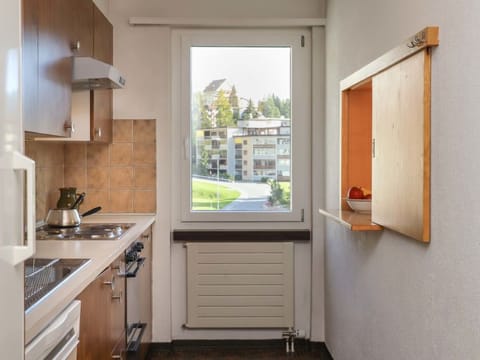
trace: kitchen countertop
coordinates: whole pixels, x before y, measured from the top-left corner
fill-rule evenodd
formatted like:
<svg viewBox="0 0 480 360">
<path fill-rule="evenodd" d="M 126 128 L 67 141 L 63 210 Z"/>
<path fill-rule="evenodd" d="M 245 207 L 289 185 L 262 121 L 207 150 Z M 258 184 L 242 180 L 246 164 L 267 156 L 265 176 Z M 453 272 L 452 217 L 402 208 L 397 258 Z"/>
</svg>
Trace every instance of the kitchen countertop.
<svg viewBox="0 0 480 360">
<path fill-rule="evenodd" d="M 48 296 L 28 310 L 25 314 L 25 344 L 29 342 L 59 313 L 74 299 L 110 264 L 156 220 L 154 214 L 103 214 L 89 216 L 85 223 L 136 223 L 120 239 L 114 240 L 37 240 L 35 258 L 87 258 L 92 260 L 82 269 L 70 276 Z"/>
</svg>

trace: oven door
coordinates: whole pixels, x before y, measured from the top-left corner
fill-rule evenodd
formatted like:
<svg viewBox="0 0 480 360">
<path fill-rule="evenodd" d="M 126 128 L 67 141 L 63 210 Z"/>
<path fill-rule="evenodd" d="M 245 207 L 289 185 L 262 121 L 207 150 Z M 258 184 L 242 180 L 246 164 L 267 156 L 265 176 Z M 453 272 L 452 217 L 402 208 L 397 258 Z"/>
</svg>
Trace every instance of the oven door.
<svg viewBox="0 0 480 360">
<path fill-rule="evenodd" d="M 127 263 L 125 275 L 126 279 L 127 322 L 126 326 L 127 344 L 127 359 L 143 359 L 146 354 L 145 347 L 149 347 L 143 340 L 146 329 L 149 315 L 147 311 L 149 301 L 147 297 L 149 293 L 148 289 L 151 285 L 148 280 L 148 273 L 145 267 L 147 260 L 145 257 L 140 257 L 134 261 Z"/>
</svg>

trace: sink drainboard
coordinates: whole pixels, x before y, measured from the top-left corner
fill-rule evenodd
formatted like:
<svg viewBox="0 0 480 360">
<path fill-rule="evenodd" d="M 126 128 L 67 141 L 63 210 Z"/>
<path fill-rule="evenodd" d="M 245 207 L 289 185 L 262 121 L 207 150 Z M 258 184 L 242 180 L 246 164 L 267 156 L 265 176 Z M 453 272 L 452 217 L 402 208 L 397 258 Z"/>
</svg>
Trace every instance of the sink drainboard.
<svg viewBox="0 0 480 360">
<path fill-rule="evenodd" d="M 27 310 L 40 300 L 46 296 L 71 275 L 85 265 L 91 259 L 37 259 L 33 258 L 28 260 L 25 264 L 25 310 Z"/>
</svg>

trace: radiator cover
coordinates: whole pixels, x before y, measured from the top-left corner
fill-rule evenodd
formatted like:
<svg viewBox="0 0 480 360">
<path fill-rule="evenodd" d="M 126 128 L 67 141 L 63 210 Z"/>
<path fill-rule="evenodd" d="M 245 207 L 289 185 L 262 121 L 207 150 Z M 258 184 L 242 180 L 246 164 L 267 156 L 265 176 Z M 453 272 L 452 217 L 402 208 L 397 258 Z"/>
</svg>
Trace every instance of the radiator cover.
<svg viewBox="0 0 480 360">
<path fill-rule="evenodd" d="M 203 243 L 187 243 L 187 320 L 186 327 L 191 328 L 284 328 L 293 327 L 294 318 L 293 257 L 293 242 L 283 242 L 256 243 L 249 242 L 229 243 Z"/>
</svg>

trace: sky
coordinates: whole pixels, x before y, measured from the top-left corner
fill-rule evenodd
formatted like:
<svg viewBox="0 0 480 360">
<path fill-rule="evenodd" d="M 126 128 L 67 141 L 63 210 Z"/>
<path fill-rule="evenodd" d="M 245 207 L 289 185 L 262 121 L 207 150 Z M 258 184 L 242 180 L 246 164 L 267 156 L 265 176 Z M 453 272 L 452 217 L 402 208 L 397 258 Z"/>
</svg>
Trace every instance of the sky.
<svg viewBox="0 0 480 360">
<path fill-rule="evenodd" d="M 286 47 L 267 48 L 243 47 L 191 47 L 191 53 L 192 89 L 194 93 L 203 90 L 211 81 L 225 78 L 230 84 L 235 85 L 238 97 L 251 99 L 255 102 L 273 93 L 283 99 L 290 99 L 290 77 L 291 49 Z"/>
</svg>

